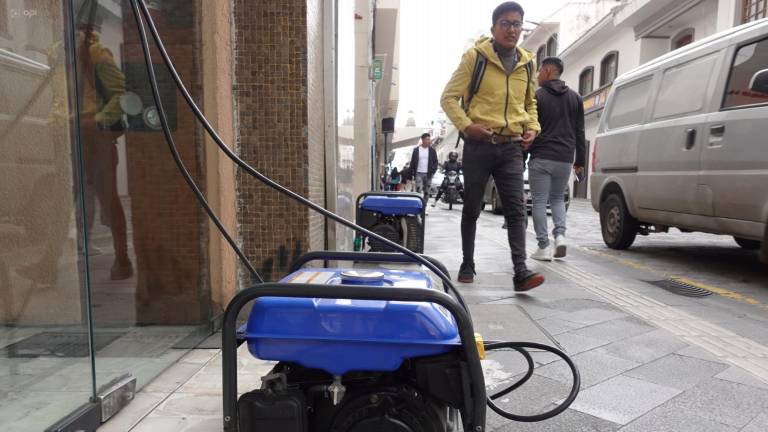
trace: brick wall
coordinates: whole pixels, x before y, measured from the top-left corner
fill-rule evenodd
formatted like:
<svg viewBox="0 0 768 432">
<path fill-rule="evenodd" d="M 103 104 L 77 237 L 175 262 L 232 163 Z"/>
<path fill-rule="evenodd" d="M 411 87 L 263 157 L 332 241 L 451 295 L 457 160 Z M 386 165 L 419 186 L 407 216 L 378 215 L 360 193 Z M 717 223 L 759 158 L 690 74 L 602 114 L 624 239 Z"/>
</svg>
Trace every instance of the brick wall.
<svg viewBox="0 0 768 432">
<path fill-rule="evenodd" d="M 210 306 L 209 289 L 206 281 L 207 254 L 203 246 L 207 240 L 207 221 L 194 196 L 179 173 L 172 159 L 161 131 L 129 131 L 125 136 L 131 220 L 136 261 L 136 322 L 146 324 L 194 324 L 208 320 Z M 200 95 L 199 42 L 196 19 L 197 1 L 180 7 L 153 13 L 165 45 L 181 77 L 195 97 Z M 174 128 L 172 134 L 182 159 L 198 185 L 204 186 L 204 180 L 201 129 L 179 94 L 160 87 L 164 96 L 175 95 L 175 110 L 169 98 L 164 97 L 163 102 Z M 122 48 L 122 61 L 126 68 L 126 79 L 129 84 L 148 86 L 142 51 L 130 10 L 124 8 L 124 28 L 125 42 Z M 152 49 L 152 55 L 158 75 L 165 74 L 165 67 L 157 49 Z M 154 104 L 146 86 L 143 91 L 147 104 Z M 94 281 L 94 290 L 99 291 L 99 281 Z"/>
<path fill-rule="evenodd" d="M 322 78 L 307 72 L 315 66 L 308 66 L 308 27 L 318 35 L 322 27 L 307 24 L 309 15 L 313 23 L 319 19 L 320 0 L 290 0 L 255 2 L 248 0 L 234 0 L 234 88 L 237 149 L 244 160 L 279 183 L 304 196 L 309 196 L 319 204 L 323 205 L 322 182 L 322 155 L 322 134 L 312 133 L 313 139 L 309 140 L 309 131 L 322 130 L 322 123 L 318 123 L 317 117 L 322 118 L 322 98 L 317 96 L 322 87 Z M 267 279 L 275 280 L 284 275 L 293 258 L 311 248 L 322 247 L 322 220 L 309 216 L 307 210 L 240 171 L 237 176 L 238 214 L 239 232 L 247 255 Z M 322 61 L 314 44 L 311 57 L 313 62 Z M 312 91 L 308 91 L 308 84 L 312 84 Z"/>
</svg>

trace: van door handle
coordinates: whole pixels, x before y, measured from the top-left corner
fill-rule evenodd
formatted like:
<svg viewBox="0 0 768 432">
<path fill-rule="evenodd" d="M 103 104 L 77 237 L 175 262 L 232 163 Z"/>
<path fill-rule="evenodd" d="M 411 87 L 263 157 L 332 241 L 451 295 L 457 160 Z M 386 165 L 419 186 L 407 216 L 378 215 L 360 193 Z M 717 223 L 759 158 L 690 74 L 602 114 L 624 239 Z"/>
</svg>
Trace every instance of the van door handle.
<svg viewBox="0 0 768 432">
<path fill-rule="evenodd" d="M 696 142 L 696 129 L 692 128 L 690 128 L 686 130 L 685 150 L 690 150 L 695 146 Z"/>
<path fill-rule="evenodd" d="M 710 126 L 709 144 L 707 145 L 711 148 L 718 148 L 722 147 L 722 143 L 724 139 L 725 127 L 724 123 Z"/>
</svg>

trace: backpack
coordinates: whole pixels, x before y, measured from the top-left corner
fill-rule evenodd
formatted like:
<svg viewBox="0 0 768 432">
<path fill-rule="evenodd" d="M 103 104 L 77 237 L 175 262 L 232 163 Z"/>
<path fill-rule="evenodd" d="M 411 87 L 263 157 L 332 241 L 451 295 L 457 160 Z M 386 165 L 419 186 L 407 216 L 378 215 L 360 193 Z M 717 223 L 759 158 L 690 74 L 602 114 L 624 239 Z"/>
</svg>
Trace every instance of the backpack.
<svg viewBox="0 0 768 432">
<path fill-rule="evenodd" d="M 465 112 L 468 113 L 471 102 L 474 96 L 478 91 L 487 66 L 488 60 L 477 48 L 475 48 L 477 55 L 467 97 L 462 99 L 461 104 Z M 527 100 L 530 94 L 530 85 L 533 73 L 532 59 L 525 65 L 527 76 L 526 92 L 525 99 Z M 455 148 L 458 148 L 459 142 L 463 137 L 463 133 L 459 132 Z"/>
</svg>

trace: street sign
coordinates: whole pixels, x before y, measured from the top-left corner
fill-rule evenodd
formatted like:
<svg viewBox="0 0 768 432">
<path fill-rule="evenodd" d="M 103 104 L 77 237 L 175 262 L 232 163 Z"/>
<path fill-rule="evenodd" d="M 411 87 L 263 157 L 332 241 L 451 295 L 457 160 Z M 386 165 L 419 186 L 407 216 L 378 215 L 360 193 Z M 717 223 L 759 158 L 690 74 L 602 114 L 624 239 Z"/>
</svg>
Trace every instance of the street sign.
<svg viewBox="0 0 768 432">
<path fill-rule="evenodd" d="M 381 60 L 374 59 L 373 61 L 372 72 L 372 79 L 376 81 L 381 80 L 383 76 L 383 61 Z"/>
</svg>

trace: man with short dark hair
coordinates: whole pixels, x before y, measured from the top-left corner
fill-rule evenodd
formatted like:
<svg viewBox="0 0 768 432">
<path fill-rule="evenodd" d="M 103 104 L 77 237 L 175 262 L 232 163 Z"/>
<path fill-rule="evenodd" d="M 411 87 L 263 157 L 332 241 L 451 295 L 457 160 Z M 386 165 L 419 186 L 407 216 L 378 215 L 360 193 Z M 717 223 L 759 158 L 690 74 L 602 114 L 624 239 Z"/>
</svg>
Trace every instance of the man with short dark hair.
<svg viewBox="0 0 768 432">
<path fill-rule="evenodd" d="M 566 256 L 566 214 L 564 196 L 572 168 L 579 177 L 583 174 L 586 156 L 583 103 L 581 97 L 560 79 L 565 66 L 558 57 L 549 57 L 543 60 L 538 76 L 539 88 L 536 93 L 539 120 L 543 130 L 530 147 L 529 180 L 532 197 L 532 215 L 539 248 L 530 256 L 533 260 L 550 261 L 554 258 L 562 258 Z M 555 247 L 553 255 L 547 230 L 547 202 L 550 206 L 554 226 L 553 233 Z"/>
<path fill-rule="evenodd" d="M 523 145 L 531 144 L 540 129 L 531 74 L 535 67 L 532 53 L 516 46 L 522 31 L 524 10 L 517 2 L 503 2 L 492 12 L 492 38 L 481 38 L 473 48 L 467 51 L 446 86 L 441 98 L 442 109 L 464 137 L 463 163 L 464 175 L 464 201 L 461 224 L 463 258 L 458 277 L 459 282 L 471 283 L 475 274 L 474 251 L 477 220 L 480 214 L 486 182 L 493 176 L 509 228 L 507 232 L 515 274 L 513 282 L 516 291 L 526 291 L 543 284 L 544 277 L 527 269 L 526 262 L 524 221 L 526 216 L 523 188 Z M 477 66 L 482 64 L 481 59 L 487 59 L 478 85 L 471 87 Z M 459 103 L 464 100 L 464 107 Z"/>
<path fill-rule="evenodd" d="M 438 160 L 436 150 L 431 147 L 431 137 L 429 133 L 422 133 L 420 145 L 414 148 L 411 159 L 410 166 L 412 176 L 415 182 L 416 192 L 424 194 L 424 200 L 425 206 L 429 199 L 429 188 L 431 183 L 432 177 L 438 169 Z"/>
</svg>

